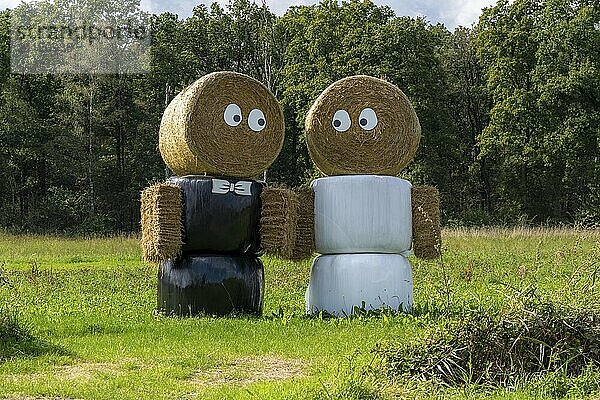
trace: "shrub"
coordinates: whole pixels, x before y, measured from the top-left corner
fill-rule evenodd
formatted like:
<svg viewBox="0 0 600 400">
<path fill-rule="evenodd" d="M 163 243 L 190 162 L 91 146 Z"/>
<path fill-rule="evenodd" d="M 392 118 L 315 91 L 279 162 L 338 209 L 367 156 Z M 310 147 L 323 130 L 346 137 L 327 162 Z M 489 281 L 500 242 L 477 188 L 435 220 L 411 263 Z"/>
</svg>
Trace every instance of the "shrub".
<svg viewBox="0 0 600 400">
<path fill-rule="evenodd" d="M 480 309 L 464 311 L 449 321 L 431 330 L 426 336 L 410 343 L 380 346 L 374 351 L 383 356 L 388 375 L 437 380 L 449 385 L 475 384 L 504 385 L 532 375 L 559 370 L 567 376 L 577 376 L 590 365 L 600 368 L 600 314 L 597 310 L 572 308 L 541 300 L 532 295 L 523 300 L 512 304 L 504 310 L 488 310 Z"/>
</svg>

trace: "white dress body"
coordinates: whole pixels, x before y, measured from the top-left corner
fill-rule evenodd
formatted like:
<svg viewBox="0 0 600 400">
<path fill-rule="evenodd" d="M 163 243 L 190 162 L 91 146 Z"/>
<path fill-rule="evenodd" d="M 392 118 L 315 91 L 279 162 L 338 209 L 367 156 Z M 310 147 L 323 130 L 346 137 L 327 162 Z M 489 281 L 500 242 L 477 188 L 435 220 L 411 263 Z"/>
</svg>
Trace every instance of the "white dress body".
<svg viewBox="0 0 600 400">
<path fill-rule="evenodd" d="M 407 257 L 411 253 L 412 232 L 411 183 L 397 177 L 370 175 L 350 175 L 316 179 L 312 184 L 315 194 L 315 243 L 317 252 L 322 254 L 313 261 L 309 286 L 306 293 L 306 311 L 311 314 L 322 311 L 339 316 L 350 316 L 356 307 L 372 310 L 387 307 L 397 310 L 411 310 L 413 302 L 412 270 Z"/>
</svg>

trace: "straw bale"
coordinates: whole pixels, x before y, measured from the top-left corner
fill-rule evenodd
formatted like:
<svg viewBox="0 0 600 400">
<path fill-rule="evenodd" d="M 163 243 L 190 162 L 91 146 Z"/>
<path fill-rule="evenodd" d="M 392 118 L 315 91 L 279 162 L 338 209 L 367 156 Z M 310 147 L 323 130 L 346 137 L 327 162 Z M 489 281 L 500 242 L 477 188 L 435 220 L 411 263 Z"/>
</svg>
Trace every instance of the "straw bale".
<svg viewBox="0 0 600 400">
<path fill-rule="evenodd" d="M 291 190 L 283 188 L 265 188 L 261 195 L 262 208 L 260 226 L 261 246 L 266 253 L 290 259 L 296 242 L 296 229 L 298 222 L 298 213 L 299 207 L 297 194 Z"/>
<path fill-rule="evenodd" d="M 315 219 L 314 206 L 314 201 L 315 197 L 314 190 L 310 187 L 304 187 L 295 189 L 295 193 L 298 199 L 298 213 L 295 238 L 295 244 L 291 255 L 291 259 L 298 260 L 306 259 L 311 257 L 315 250 L 314 233 L 314 223 Z"/>
<path fill-rule="evenodd" d="M 339 80 L 331 85 L 318 97 L 307 114 L 305 125 L 308 149 L 311 157 L 318 169 L 326 175 L 363 174 L 374 174 L 396 176 L 413 159 L 420 140 L 421 128 L 416 114 L 407 96 L 396 86 L 383 80 L 367 76 L 354 76 Z M 346 132 L 338 132 L 332 125 L 333 117 L 337 110 L 344 110 L 349 113 L 351 125 Z M 372 108 L 377 116 L 378 123 L 372 130 L 364 130 L 359 123 L 359 116 L 365 108 Z"/>
<path fill-rule="evenodd" d="M 141 196 L 141 214 L 142 236 L 141 243 L 144 261 L 157 263 L 180 256 L 182 245 L 182 233 L 183 229 L 182 218 L 182 192 L 180 187 L 173 184 L 157 183 L 145 189 Z"/>
<path fill-rule="evenodd" d="M 414 186 L 412 190 L 413 237 L 413 250 L 416 257 L 426 259 L 434 259 L 441 256 L 441 237 L 440 214 L 440 199 L 438 190 L 434 187 L 428 186 Z"/>
<path fill-rule="evenodd" d="M 244 178 L 256 177 L 271 165 L 278 155 L 283 145 L 284 133 L 284 120 L 283 113 L 277 101 L 268 89 L 257 80 L 242 74 L 231 72 L 216 72 L 204 76 L 185 89 L 173 100 L 164 113 L 160 127 L 159 148 L 164 161 L 174 173 L 180 176 L 198 174 Z M 252 109 L 260 109 L 264 114 L 266 125 L 262 131 L 256 132 L 249 128 L 248 117 Z M 229 104 L 237 104 L 241 110 L 241 122 L 236 127 L 229 126 L 224 119 L 224 111 Z"/>
</svg>

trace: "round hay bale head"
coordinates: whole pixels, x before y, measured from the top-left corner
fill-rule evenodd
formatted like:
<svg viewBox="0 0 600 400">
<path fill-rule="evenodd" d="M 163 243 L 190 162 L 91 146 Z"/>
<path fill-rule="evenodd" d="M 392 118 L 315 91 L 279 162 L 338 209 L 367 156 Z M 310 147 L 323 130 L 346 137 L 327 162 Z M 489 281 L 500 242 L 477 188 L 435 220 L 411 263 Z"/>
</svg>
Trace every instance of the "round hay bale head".
<svg viewBox="0 0 600 400">
<path fill-rule="evenodd" d="M 179 176 L 199 174 L 245 178 L 250 178 L 258 176 L 273 163 L 282 148 L 284 136 L 284 119 L 282 110 L 272 93 L 256 79 L 235 72 L 216 72 L 204 76 L 182 91 L 170 104 L 165 111 L 161 124 L 159 138 L 159 148 L 163 159 L 170 169 Z"/>
<path fill-rule="evenodd" d="M 396 176 L 414 157 L 420 140 L 421 128 L 415 111 L 406 95 L 396 86 L 383 80 L 368 76 L 354 76 L 339 80 L 328 87 L 317 99 L 308 112 L 305 124 L 308 148 L 311 157 L 317 168 L 327 175 L 364 174 L 375 174 Z"/>
</svg>

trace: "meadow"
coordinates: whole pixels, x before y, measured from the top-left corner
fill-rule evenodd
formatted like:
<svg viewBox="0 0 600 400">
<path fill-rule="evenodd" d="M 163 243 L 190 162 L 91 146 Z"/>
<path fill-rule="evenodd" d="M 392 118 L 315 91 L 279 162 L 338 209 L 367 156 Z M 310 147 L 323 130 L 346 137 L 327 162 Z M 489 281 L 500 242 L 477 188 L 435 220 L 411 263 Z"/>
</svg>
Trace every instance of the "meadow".
<svg viewBox="0 0 600 400">
<path fill-rule="evenodd" d="M 26 343 L 2 347 L 5 354 L 0 353 L 0 398 L 25 400 L 30 399 L 385 399 L 408 398 L 600 398 L 600 373 L 593 369 L 578 378 L 556 374 L 529 377 L 504 388 L 481 385 L 449 386 L 433 381 L 388 378 L 382 360 L 374 349 L 391 343 L 410 342 L 438 326 L 451 313 L 476 307 L 503 308 L 524 291 L 535 291 L 539 296 L 575 307 L 600 305 L 600 286 L 597 282 L 600 256 L 600 230 L 518 229 L 514 230 L 445 230 L 443 260 L 427 261 L 412 259 L 415 289 L 415 308 L 412 314 L 363 314 L 347 319 L 304 316 L 304 293 L 309 279 L 310 261 L 298 263 L 264 257 L 266 288 L 263 317 L 175 318 L 155 314 L 157 269 L 141 260 L 138 238 L 128 237 L 78 239 L 0 234 L 0 309 L 17 319 L 29 336 Z"/>
</svg>

